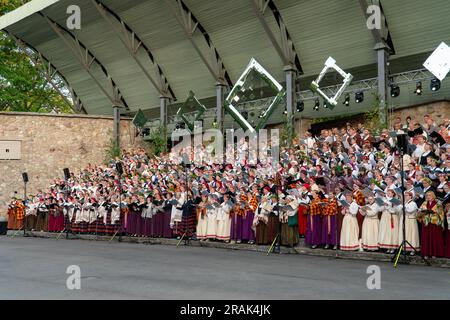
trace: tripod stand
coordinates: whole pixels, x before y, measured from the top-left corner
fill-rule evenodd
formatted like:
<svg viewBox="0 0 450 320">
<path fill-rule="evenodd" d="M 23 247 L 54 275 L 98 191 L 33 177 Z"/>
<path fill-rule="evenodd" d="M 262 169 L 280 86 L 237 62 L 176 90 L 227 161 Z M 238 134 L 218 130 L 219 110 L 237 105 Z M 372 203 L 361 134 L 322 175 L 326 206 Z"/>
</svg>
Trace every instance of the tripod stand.
<svg viewBox="0 0 450 320">
<path fill-rule="evenodd" d="M 418 251 L 406 240 L 406 221 L 405 198 L 405 193 L 404 180 L 405 174 L 404 169 L 403 158 L 407 148 L 406 134 L 397 134 L 400 156 L 400 176 L 401 180 L 402 202 L 402 218 L 403 216 L 402 231 L 403 239 L 391 260 L 391 262 L 394 262 L 394 268 L 396 268 L 399 262 L 403 264 L 409 264 L 410 262 L 407 255 L 407 244 L 417 255 Z M 423 261 L 428 265 L 431 265 L 428 261 L 421 256 Z M 399 258 L 402 257 L 402 259 Z"/>
</svg>

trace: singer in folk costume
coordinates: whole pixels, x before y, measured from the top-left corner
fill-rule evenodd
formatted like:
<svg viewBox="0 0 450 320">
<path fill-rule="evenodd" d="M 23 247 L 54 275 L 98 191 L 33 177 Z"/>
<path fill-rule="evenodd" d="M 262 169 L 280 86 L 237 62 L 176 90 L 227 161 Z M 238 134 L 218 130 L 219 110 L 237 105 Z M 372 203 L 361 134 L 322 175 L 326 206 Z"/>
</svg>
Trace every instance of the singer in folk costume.
<svg viewBox="0 0 450 320">
<path fill-rule="evenodd" d="M 416 251 L 420 251 L 420 241 L 418 225 L 417 220 L 418 208 L 416 203 L 414 201 L 412 192 L 405 192 L 405 214 L 406 218 L 405 223 L 405 232 L 407 243 L 405 249 L 411 253 L 411 255 L 414 255 L 414 248 Z M 400 214 L 399 231 L 399 242 L 401 243 L 403 240 L 403 213 Z"/>
<path fill-rule="evenodd" d="M 340 249 L 344 251 L 354 251 L 359 249 L 359 241 L 358 237 L 359 233 L 359 228 L 357 219 L 357 215 L 360 208 L 357 203 L 353 199 L 352 193 L 348 192 L 345 196 L 346 197 L 346 201 L 350 206 L 343 206 L 341 212 L 344 216 L 342 224 L 340 239 Z"/>
<path fill-rule="evenodd" d="M 268 223 L 269 215 L 273 208 L 272 199 L 272 195 L 270 192 L 270 187 L 266 186 L 263 190 L 263 195 L 261 199 L 261 202 L 257 208 L 255 220 L 254 224 L 256 229 L 256 243 L 265 245 L 269 244 L 270 240 L 268 237 Z"/>
<path fill-rule="evenodd" d="M 362 228 L 362 246 L 364 250 L 371 251 L 378 251 L 379 249 L 378 239 L 379 231 L 379 225 L 380 221 L 378 216 L 380 212 L 384 209 L 378 205 L 375 201 L 375 197 L 372 195 L 368 197 L 367 204 L 361 208 L 360 212 L 364 217 Z"/>
<path fill-rule="evenodd" d="M 300 194 L 298 210 L 298 230 L 300 237 L 305 237 L 306 233 L 308 214 L 309 204 L 311 200 L 309 196 L 308 195 L 309 191 L 308 190 L 309 184 L 305 184 L 301 187 Z"/>
<path fill-rule="evenodd" d="M 306 231 L 305 240 L 305 244 L 310 245 L 313 249 L 320 245 L 322 240 L 321 238 L 322 226 L 322 200 L 318 191 L 312 191 L 312 196 L 313 198 L 309 206 Z"/>
<path fill-rule="evenodd" d="M 232 207 L 229 202 L 230 198 L 229 194 L 225 193 L 222 196 L 222 201 L 219 208 L 217 210 L 217 239 L 222 241 L 229 242 L 230 240 L 231 223 L 230 214 Z"/>
<path fill-rule="evenodd" d="M 422 224 L 421 247 L 422 254 L 425 258 L 432 257 L 444 257 L 444 211 L 440 202 L 436 198 L 434 191 L 430 191 L 425 194 L 425 202 L 421 205 L 418 219 Z"/>
<path fill-rule="evenodd" d="M 331 245 L 335 250 L 337 247 L 337 232 L 336 228 L 337 222 L 338 204 L 335 196 L 332 192 L 329 197 L 323 210 L 322 230 L 322 234 L 321 241 L 325 249 L 328 249 Z"/>
<path fill-rule="evenodd" d="M 385 249 L 389 253 L 393 253 L 395 249 L 399 248 L 399 220 L 398 216 L 401 211 L 401 206 L 393 204 L 391 200 L 395 198 L 395 191 L 392 189 L 387 189 L 386 195 L 383 199 L 385 203 L 380 221 L 378 241 L 380 249 Z"/>
<path fill-rule="evenodd" d="M 280 211 L 281 235 L 281 244 L 291 246 L 291 247 L 295 245 L 299 242 L 299 238 L 297 226 L 298 222 L 297 223 L 298 202 L 296 197 L 292 195 L 287 195 L 284 200 L 280 200 L 281 204 L 286 206 L 287 210 L 283 211 Z"/>
<path fill-rule="evenodd" d="M 207 236 L 207 226 L 208 224 L 206 206 L 209 204 L 208 199 L 208 195 L 206 194 L 202 194 L 200 203 L 198 204 L 196 209 L 197 219 L 196 235 L 197 239 L 201 241 L 205 241 L 207 239 L 206 234 Z"/>
</svg>

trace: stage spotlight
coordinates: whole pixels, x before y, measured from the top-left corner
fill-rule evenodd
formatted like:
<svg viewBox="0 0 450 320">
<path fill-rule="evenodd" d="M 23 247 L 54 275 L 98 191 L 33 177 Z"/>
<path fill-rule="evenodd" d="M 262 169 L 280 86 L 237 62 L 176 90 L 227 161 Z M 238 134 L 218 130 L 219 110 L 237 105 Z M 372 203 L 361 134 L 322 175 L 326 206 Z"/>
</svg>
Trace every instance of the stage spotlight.
<svg viewBox="0 0 450 320">
<path fill-rule="evenodd" d="M 422 88 L 422 84 L 420 81 L 416 84 L 416 88 L 414 92 L 417 95 L 422 95 L 423 91 Z"/>
<path fill-rule="evenodd" d="M 284 115 L 287 115 L 288 111 L 287 113 L 287 109 L 286 108 L 283 112 Z"/>
<path fill-rule="evenodd" d="M 343 103 L 345 106 L 349 106 L 350 102 L 350 95 L 348 92 L 345 96 L 345 99 Z"/>
<path fill-rule="evenodd" d="M 364 94 L 361 90 L 359 93 L 358 91 L 355 95 L 355 101 L 356 103 L 360 103 L 364 101 Z"/>
<path fill-rule="evenodd" d="M 400 87 L 397 85 L 393 84 L 390 86 L 391 92 L 391 97 L 398 97 L 400 94 Z"/>
<path fill-rule="evenodd" d="M 248 120 L 248 117 L 249 115 L 247 111 L 242 111 L 241 115 L 242 115 L 245 120 Z"/>
<path fill-rule="evenodd" d="M 441 87 L 441 81 L 439 79 L 435 78 L 434 77 L 431 81 L 430 85 L 430 89 L 433 91 L 438 91 Z"/>
<path fill-rule="evenodd" d="M 315 111 L 319 111 L 320 106 L 320 102 L 318 98 L 315 100 L 315 104 L 314 109 Z"/>
<path fill-rule="evenodd" d="M 302 101 L 297 101 L 296 107 L 296 111 L 299 112 L 303 112 L 304 110 L 304 102 Z"/>
<path fill-rule="evenodd" d="M 323 105 L 323 106 L 326 110 L 328 108 L 328 104 L 327 101 L 324 100 Z"/>
</svg>

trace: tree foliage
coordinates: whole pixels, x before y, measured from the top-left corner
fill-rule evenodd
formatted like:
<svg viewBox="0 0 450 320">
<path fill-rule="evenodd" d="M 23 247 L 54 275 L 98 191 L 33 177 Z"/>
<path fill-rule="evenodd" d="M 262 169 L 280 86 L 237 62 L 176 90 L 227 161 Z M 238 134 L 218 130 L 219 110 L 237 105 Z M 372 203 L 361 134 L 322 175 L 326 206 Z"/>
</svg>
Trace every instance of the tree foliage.
<svg viewBox="0 0 450 320">
<path fill-rule="evenodd" d="M 68 113 L 72 112 L 71 107 L 61 95 L 53 87 L 47 80 L 44 72 L 46 65 L 39 61 L 37 54 L 29 48 L 24 49 L 18 46 L 14 39 L 4 32 L 0 32 L 0 111 L 41 112 L 49 112 Z M 29 0 L 0 0 L 0 15 L 8 13 Z M 56 75 L 53 78 L 53 82 L 68 98 L 69 92 L 61 78 Z M 37 65 L 32 61 L 37 61 Z M 70 97 L 68 100 L 71 103 Z"/>
</svg>

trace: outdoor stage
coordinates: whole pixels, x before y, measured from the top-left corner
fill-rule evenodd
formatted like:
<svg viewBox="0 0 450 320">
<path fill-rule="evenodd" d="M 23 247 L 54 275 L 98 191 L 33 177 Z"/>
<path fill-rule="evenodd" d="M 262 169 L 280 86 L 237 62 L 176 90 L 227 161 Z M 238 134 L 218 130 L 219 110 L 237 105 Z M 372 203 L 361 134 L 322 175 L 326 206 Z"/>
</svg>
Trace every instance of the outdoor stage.
<svg viewBox="0 0 450 320">
<path fill-rule="evenodd" d="M 159 245 L 146 245 L 114 242 L 26 238 L 18 237 L 2 237 L 0 244 L 0 299 L 188 299 L 444 299 L 450 296 L 449 268 L 401 265 L 396 270 L 391 263 L 347 260 L 303 255 L 275 254 L 268 256 L 261 252 L 194 247 Z M 66 270 L 69 265 L 78 265 L 81 270 L 81 290 L 67 290 L 66 285 L 67 276 Z M 371 265 L 378 265 L 381 270 L 381 290 L 367 290 L 367 268 Z"/>
</svg>

